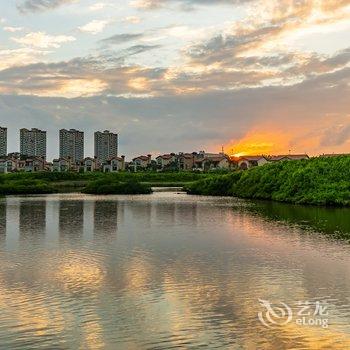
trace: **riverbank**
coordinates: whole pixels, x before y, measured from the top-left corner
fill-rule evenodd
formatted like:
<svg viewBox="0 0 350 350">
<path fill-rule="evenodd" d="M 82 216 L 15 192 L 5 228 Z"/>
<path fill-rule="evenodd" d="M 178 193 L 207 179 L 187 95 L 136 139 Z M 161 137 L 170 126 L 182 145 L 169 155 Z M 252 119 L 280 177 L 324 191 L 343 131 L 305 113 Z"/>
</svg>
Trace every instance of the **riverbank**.
<svg viewBox="0 0 350 350">
<path fill-rule="evenodd" d="M 142 193 L 149 192 L 150 187 L 184 187 L 188 185 L 192 182 L 210 177 L 213 175 L 193 172 L 163 172 L 146 172 L 134 173 L 124 172 L 108 174 L 98 172 L 88 173 L 74 173 L 69 172 L 55 173 L 39 172 L 37 173 L 13 173 L 0 175 L 0 195 L 27 194 L 41 194 L 79 192 L 85 192 L 89 186 L 91 191 L 99 191 L 106 192 L 107 187 L 106 184 L 114 184 L 114 186 L 109 186 L 110 194 L 125 193 L 127 187 L 129 187 L 132 195 L 137 187 Z M 95 185 L 92 190 L 92 185 L 97 183 L 99 190 Z M 137 184 L 136 186 L 129 186 L 130 183 Z"/>
<path fill-rule="evenodd" d="M 332 206 L 350 206 L 350 156 L 338 156 L 340 157 L 318 158 L 313 158 L 308 160 L 294 161 L 287 161 L 268 164 L 250 169 L 246 171 L 237 171 L 231 174 L 216 176 L 210 178 L 202 179 L 186 186 L 188 194 L 223 196 L 235 196 L 241 198 L 271 200 L 296 204 L 302 204 Z"/>
</svg>

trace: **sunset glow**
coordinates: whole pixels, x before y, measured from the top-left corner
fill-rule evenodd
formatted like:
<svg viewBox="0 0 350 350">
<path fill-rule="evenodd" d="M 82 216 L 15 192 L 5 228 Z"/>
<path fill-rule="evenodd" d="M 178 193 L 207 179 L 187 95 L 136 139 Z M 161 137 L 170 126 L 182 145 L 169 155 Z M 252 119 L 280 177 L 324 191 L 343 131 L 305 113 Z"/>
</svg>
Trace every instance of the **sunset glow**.
<svg viewBox="0 0 350 350">
<path fill-rule="evenodd" d="M 229 154 L 235 157 L 239 157 L 247 155 L 264 155 L 281 154 L 285 154 L 289 152 L 288 145 L 288 136 L 277 132 L 266 132 L 252 131 L 245 136 L 241 139 L 236 141 L 232 140 L 225 148 Z"/>
</svg>

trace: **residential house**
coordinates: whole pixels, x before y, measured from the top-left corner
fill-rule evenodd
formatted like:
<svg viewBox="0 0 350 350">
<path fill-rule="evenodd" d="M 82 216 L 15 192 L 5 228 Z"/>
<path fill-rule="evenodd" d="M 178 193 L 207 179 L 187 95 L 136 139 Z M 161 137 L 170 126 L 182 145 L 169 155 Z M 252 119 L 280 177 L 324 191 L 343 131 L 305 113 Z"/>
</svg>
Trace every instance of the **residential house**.
<svg viewBox="0 0 350 350">
<path fill-rule="evenodd" d="M 166 154 L 158 156 L 156 159 L 158 169 L 165 170 L 173 167 L 177 169 L 178 165 L 178 158 L 176 154 L 174 153 L 170 153 L 172 154 Z"/>
<path fill-rule="evenodd" d="M 69 158 L 59 158 L 53 160 L 52 170 L 55 172 L 67 172 L 72 170 L 72 160 Z"/>
<path fill-rule="evenodd" d="M 188 171 L 193 170 L 193 169 L 195 166 L 195 161 L 197 154 L 198 153 L 195 152 L 191 153 L 179 153 L 178 158 L 178 164 L 179 170 Z"/>
<path fill-rule="evenodd" d="M 223 153 L 219 153 L 217 154 L 213 153 L 209 153 L 199 152 L 195 157 L 195 168 L 202 171 L 214 170 L 215 169 L 230 169 L 232 166 L 232 162 L 228 156 Z"/>
<path fill-rule="evenodd" d="M 239 157 L 237 161 L 238 168 L 242 170 L 245 170 L 256 166 L 260 166 L 265 164 L 268 163 L 268 159 L 264 156 L 260 155 L 262 156 L 247 156 Z"/>
<path fill-rule="evenodd" d="M 147 169 L 147 168 L 151 166 L 152 162 L 152 156 L 150 155 L 146 155 L 148 156 L 141 156 L 134 158 L 130 164 L 129 165 L 130 168 L 133 168 L 134 171 Z"/>
<path fill-rule="evenodd" d="M 33 172 L 44 171 L 45 169 L 45 159 L 42 157 L 32 157 L 25 159 L 25 169 L 24 167 L 25 172 Z"/>
<path fill-rule="evenodd" d="M 83 172 L 92 172 L 100 169 L 99 164 L 97 158 L 86 157 L 88 158 L 84 158 L 81 164 L 82 164 L 82 168 Z"/>
<path fill-rule="evenodd" d="M 15 172 L 19 171 L 24 170 L 23 161 L 21 163 L 20 157 L 20 153 L 16 152 L 12 153 L 9 153 L 8 156 L 5 156 L 0 159 L 0 173 L 6 173 Z"/>
<path fill-rule="evenodd" d="M 17 167 L 17 160 L 13 159 L 1 158 L 0 161 L 0 173 L 8 173 L 16 171 Z"/>
<path fill-rule="evenodd" d="M 52 172 L 53 170 L 53 163 L 51 162 L 45 162 L 45 167 L 44 171 L 48 172 Z"/>
<path fill-rule="evenodd" d="M 125 156 L 121 156 L 123 157 L 113 157 L 108 160 L 103 164 L 102 168 L 103 172 L 113 172 L 124 171 L 125 169 Z"/>
</svg>

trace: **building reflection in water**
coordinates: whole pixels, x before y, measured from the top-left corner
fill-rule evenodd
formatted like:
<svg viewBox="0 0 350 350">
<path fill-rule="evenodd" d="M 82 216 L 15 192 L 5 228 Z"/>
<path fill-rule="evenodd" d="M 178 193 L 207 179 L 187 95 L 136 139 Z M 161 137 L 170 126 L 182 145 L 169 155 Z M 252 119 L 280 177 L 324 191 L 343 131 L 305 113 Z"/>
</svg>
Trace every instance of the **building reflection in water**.
<svg viewBox="0 0 350 350">
<path fill-rule="evenodd" d="M 128 210 L 130 210 L 131 215 L 133 223 L 137 223 L 141 225 L 143 226 L 141 227 L 150 227 L 151 225 L 152 209 L 153 205 L 149 202 L 135 202 L 128 206 Z"/>
<path fill-rule="evenodd" d="M 197 208 L 198 210 L 197 203 L 184 204 L 182 203 L 176 205 L 176 223 L 183 224 L 185 223 L 189 225 L 197 226 Z"/>
<path fill-rule="evenodd" d="M 46 231 L 46 201 L 21 201 L 19 207 L 19 231 L 21 237 L 37 235 L 44 234 Z"/>
<path fill-rule="evenodd" d="M 69 238 L 67 239 L 81 238 L 83 234 L 84 228 L 84 201 L 59 201 L 59 234 L 60 238 Z"/>
<path fill-rule="evenodd" d="M 7 213 L 7 205 L 5 201 L 1 201 L 0 204 L 0 246 L 1 248 L 5 246 L 6 240 L 6 231 Z"/>
<path fill-rule="evenodd" d="M 156 220 L 162 222 L 162 223 L 166 222 L 169 224 L 174 224 L 175 222 L 176 208 L 176 204 L 174 203 L 169 203 L 163 202 L 165 203 L 160 203 L 155 206 L 155 212 Z"/>
<path fill-rule="evenodd" d="M 118 227 L 118 215 L 119 205 L 117 201 L 96 201 L 94 204 L 94 235 L 116 235 Z"/>
<path fill-rule="evenodd" d="M 5 235 L 6 233 L 6 218 L 7 220 L 6 209 L 7 207 L 6 202 L 2 201 L 0 203 L 0 235 Z"/>
</svg>

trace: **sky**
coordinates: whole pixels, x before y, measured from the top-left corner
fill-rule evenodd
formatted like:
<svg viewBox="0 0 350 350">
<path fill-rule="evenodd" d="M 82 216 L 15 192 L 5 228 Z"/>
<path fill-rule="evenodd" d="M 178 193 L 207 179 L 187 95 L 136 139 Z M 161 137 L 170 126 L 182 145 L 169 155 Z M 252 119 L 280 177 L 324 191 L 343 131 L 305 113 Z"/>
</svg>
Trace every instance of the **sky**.
<svg viewBox="0 0 350 350">
<path fill-rule="evenodd" d="M 76 128 L 85 132 L 85 156 L 93 156 L 93 131 L 108 129 L 120 133 L 120 152 L 129 158 L 147 153 L 188 152 L 198 151 L 219 152 L 223 148 L 228 154 L 267 154 L 306 153 L 313 155 L 324 153 L 350 153 L 350 0 L 100 0 L 11 0 L 0 2 L 0 126 L 8 127 L 8 151 L 17 151 L 19 147 L 19 127 L 37 127 L 48 131 L 48 158 L 58 157 L 58 129 L 63 128 Z"/>
</svg>

